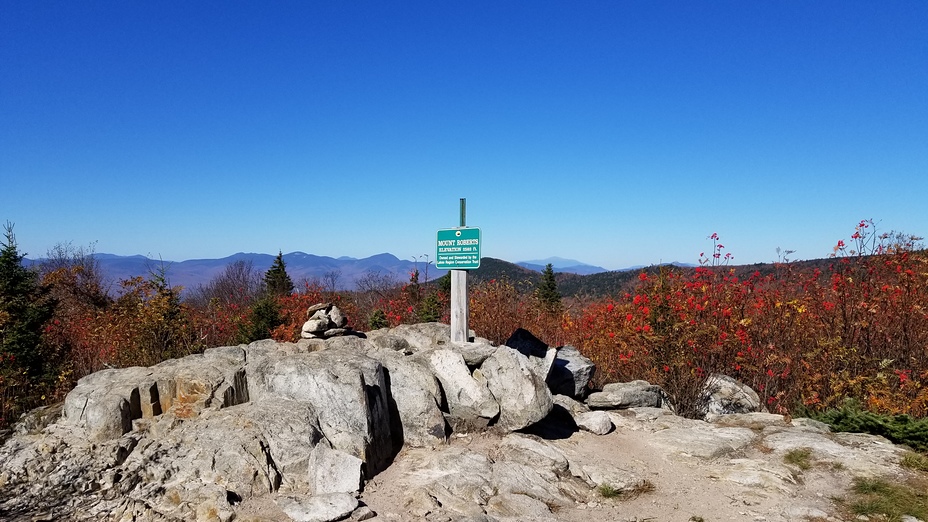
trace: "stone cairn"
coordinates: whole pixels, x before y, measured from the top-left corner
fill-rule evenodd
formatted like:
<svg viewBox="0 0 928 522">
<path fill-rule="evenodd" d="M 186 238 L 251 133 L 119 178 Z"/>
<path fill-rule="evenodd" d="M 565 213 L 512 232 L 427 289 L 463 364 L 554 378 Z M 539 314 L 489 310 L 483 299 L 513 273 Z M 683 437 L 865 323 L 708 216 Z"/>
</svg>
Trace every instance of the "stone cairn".
<svg viewBox="0 0 928 522">
<path fill-rule="evenodd" d="M 321 339 L 347 335 L 355 335 L 356 333 L 347 325 L 348 321 L 347 317 L 343 314 L 339 308 L 331 303 L 320 303 L 307 308 L 307 315 L 308 319 L 302 327 L 301 337 L 305 339 Z"/>
</svg>

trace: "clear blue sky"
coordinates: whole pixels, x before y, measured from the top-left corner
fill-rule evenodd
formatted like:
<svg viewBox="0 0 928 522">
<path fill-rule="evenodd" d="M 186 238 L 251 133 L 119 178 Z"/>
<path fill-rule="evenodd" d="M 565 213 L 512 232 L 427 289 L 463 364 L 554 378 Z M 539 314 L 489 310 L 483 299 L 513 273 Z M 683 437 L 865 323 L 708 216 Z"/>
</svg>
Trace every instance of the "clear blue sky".
<svg viewBox="0 0 928 522">
<path fill-rule="evenodd" d="M 874 218 L 882 229 L 928 236 L 928 1 L 710 2 L 372 2 L 166 2 L 5 0 L 0 11 L 0 219 L 14 223 L 20 250 L 38 258 L 59 242 L 94 246 L 97 252 L 150 255 L 168 260 L 223 257 L 238 252 L 302 251 L 319 255 L 363 257 L 388 251 L 402 258 L 435 253 L 436 230 L 458 225 L 458 198 L 467 197 L 468 224 L 483 229 L 482 255 L 515 261 L 561 256 L 612 269 L 669 261 L 695 262 L 716 231 L 738 264 L 773 261 L 778 247 L 796 250 L 795 259 L 826 257 L 838 239 L 847 239 L 859 219 Z"/>
</svg>

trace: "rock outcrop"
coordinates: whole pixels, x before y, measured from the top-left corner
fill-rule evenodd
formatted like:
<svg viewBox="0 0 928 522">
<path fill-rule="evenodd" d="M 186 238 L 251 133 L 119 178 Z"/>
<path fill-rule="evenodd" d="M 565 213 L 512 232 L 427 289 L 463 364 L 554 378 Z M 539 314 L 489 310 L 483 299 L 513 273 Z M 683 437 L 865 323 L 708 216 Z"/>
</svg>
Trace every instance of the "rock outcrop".
<svg viewBox="0 0 928 522">
<path fill-rule="evenodd" d="M 643 381 L 611 384 L 583 399 L 593 370 L 574 349 L 546 347 L 523 335 L 521 350 L 480 339 L 466 344 L 451 343 L 448 325 L 422 324 L 347 336 L 336 335 L 290 343 L 269 341 L 214 349 L 147 368 L 105 370 L 81 379 L 60 407 L 37 410 L 23 420 L 0 449 L 0 519 L 5 520 L 261 521 L 410 520 L 562 520 L 592 522 L 618 519 L 617 502 L 603 498 L 604 491 L 628 500 L 652 489 L 690 487 L 689 483 L 676 483 L 678 471 L 700 464 L 713 479 L 735 488 L 733 496 L 765 507 L 753 519 L 793 520 L 803 513 L 826 519 L 831 508 L 827 497 L 805 495 L 809 487 L 832 493 L 839 465 L 848 474 L 897 475 L 903 450 L 876 436 L 832 434 L 820 423 L 765 413 L 709 414 L 710 422 L 682 419 L 665 408 L 659 388 Z M 796 448 L 808 449 L 816 460 L 835 464 L 827 473 L 799 478 L 781 457 Z M 641 516 L 671 519 L 668 511 L 653 511 L 654 503 L 640 506 Z M 718 520 L 737 516 L 719 507 Z M 326 306 L 312 312 L 330 314 L 335 307 Z M 565 368 L 564 378 L 551 379 Z"/>
<path fill-rule="evenodd" d="M 553 406 L 552 395 L 528 358 L 510 347 L 492 345 L 484 340 L 460 345 L 452 343 L 447 325 L 416 325 L 372 334 L 370 338 L 330 334 L 331 328 L 346 329 L 337 307 L 327 304 L 312 309 L 305 330 L 320 336 L 293 344 L 261 341 L 245 346 L 223 347 L 149 367 L 104 370 L 83 378 L 67 396 L 58 419 L 45 415 L 30 427 L 22 425 L 1 450 L 0 518 L 28 518 L 45 511 L 72 518 L 155 520 L 235 519 L 239 504 L 274 495 L 279 509 L 295 520 L 316 519 L 308 513 L 322 505 L 340 513 L 353 504 L 342 500 L 346 494 L 355 499 L 365 482 L 386 469 L 403 447 L 442 447 L 450 434 L 489 429 L 502 434 L 527 427 L 546 417 Z"/>
</svg>

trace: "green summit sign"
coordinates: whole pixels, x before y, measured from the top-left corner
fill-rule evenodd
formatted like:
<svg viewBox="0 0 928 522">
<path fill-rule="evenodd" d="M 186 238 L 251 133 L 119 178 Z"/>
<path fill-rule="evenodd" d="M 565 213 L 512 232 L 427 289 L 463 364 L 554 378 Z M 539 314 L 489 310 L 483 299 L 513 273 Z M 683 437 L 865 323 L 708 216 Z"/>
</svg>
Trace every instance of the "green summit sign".
<svg viewBox="0 0 928 522">
<path fill-rule="evenodd" d="M 444 270 L 466 270 L 480 268 L 480 228 L 459 228 L 439 230 L 437 234 L 437 245 L 436 268 Z"/>
</svg>

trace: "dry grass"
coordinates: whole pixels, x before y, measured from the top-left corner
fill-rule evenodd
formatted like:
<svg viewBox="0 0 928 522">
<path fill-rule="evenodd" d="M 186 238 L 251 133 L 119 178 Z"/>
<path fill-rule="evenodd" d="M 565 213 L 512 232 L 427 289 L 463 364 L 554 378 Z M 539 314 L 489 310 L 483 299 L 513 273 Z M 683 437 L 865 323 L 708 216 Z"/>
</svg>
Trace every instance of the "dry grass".
<svg viewBox="0 0 928 522">
<path fill-rule="evenodd" d="M 923 454 L 914 452 L 908 452 L 903 457 L 900 463 L 903 467 L 917 471 L 928 472 L 928 457 Z"/>
<path fill-rule="evenodd" d="M 928 519 L 928 498 L 924 481 L 916 482 L 892 482 L 879 478 L 855 478 L 850 497 L 842 502 L 851 515 L 857 517 L 867 517 L 871 520 L 884 520 L 888 522 L 900 522 L 907 516 L 923 520 Z"/>
<path fill-rule="evenodd" d="M 648 480 L 644 480 L 630 488 L 616 488 L 608 484 L 602 484 L 596 489 L 603 498 L 614 498 L 620 500 L 631 500 L 638 497 L 642 494 L 651 492 L 655 490 L 654 484 Z"/>
<path fill-rule="evenodd" d="M 795 448 L 788 451 L 784 456 L 784 462 L 795 466 L 804 471 L 808 470 L 812 467 L 811 456 L 811 448 Z"/>
</svg>

